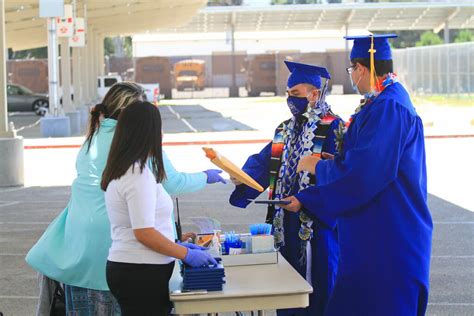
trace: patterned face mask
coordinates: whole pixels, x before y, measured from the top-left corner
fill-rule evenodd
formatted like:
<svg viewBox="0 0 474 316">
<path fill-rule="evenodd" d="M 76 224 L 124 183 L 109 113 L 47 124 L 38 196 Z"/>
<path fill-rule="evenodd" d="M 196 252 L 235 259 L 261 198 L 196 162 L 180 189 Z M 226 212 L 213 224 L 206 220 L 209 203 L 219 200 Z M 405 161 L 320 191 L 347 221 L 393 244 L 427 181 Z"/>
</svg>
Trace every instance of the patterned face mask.
<svg viewBox="0 0 474 316">
<path fill-rule="evenodd" d="M 301 115 L 305 113 L 308 105 L 308 100 L 306 97 L 302 97 L 288 96 L 287 99 L 287 104 L 292 114 L 296 117 Z"/>
</svg>

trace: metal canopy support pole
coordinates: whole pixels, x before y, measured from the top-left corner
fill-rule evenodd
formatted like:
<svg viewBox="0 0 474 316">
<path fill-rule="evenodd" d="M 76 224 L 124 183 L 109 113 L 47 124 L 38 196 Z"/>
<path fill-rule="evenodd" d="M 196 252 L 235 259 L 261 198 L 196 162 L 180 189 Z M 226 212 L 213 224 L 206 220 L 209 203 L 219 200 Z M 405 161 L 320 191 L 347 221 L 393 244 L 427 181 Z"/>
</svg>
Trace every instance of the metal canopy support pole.
<svg viewBox="0 0 474 316">
<path fill-rule="evenodd" d="M 92 101 L 92 95 L 91 80 L 92 76 L 91 71 L 91 65 L 92 61 L 91 56 L 91 44 L 92 46 L 91 39 L 91 35 L 88 33 L 92 30 L 88 30 L 86 47 L 85 48 L 85 52 L 86 58 L 84 67 L 85 73 L 85 78 L 84 85 L 86 89 L 87 92 L 86 97 L 86 102 L 89 103 Z"/>
<path fill-rule="evenodd" d="M 91 103 L 93 103 L 95 99 L 95 95 L 94 88 L 96 87 L 95 68 L 95 63 L 96 57 L 94 53 L 94 46 L 95 46 L 93 30 L 91 29 L 89 34 L 88 47 L 89 61 L 88 68 L 89 70 L 88 75 L 89 97 Z"/>
<path fill-rule="evenodd" d="M 102 34 L 98 34 L 97 46 L 98 54 L 97 61 L 98 59 L 98 75 L 103 77 L 104 73 L 105 66 L 104 61 L 104 37 Z"/>
<path fill-rule="evenodd" d="M 59 80 L 58 75 L 58 46 L 56 30 L 56 18 L 48 18 L 48 67 L 49 89 L 49 106 L 50 112 L 54 116 L 58 116 L 60 111 L 59 107 L 58 88 L 58 84 Z"/>
<path fill-rule="evenodd" d="M 445 44 L 449 44 L 450 40 L 450 35 L 449 22 L 447 21 L 445 22 L 444 31 L 444 42 Z"/>
<path fill-rule="evenodd" d="M 0 0 L 0 187 L 13 186 L 20 186 L 24 184 L 24 160 L 23 137 L 16 137 L 15 132 L 9 128 L 8 121 L 6 83 L 6 54 L 7 50 L 5 36 L 5 22 L 4 1 Z"/>
<path fill-rule="evenodd" d="M 61 53 L 61 76 L 62 98 L 62 106 L 65 112 L 70 112 L 74 111 L 74 107 L 72 103 L 71 96 L 71 70 L 70 53 L 69 42 L 68 37 L 63 37 L 60 39 Z"/>
<path fill-rule="evenodd" d="M 82 99 L 83 101 L 82 83 L 81 85 L 82 73 L 83 73 L 81 56 L 82 50 L 83 49 L 77 47 L 72 49 L 73 71 L 73 76 L 74 98 L 74 105 L 76 108 L 82 106 L 80 105 L 83 105 Z"/>
<path fill-rule="evenodd" d="M 100 51 L 99 44 L 100 34 L 96 33 L 94 37 L 94 64 L 94 81 L 96 85 L 97 85 L 97 77 L 99 76 L 100 72 L 100 67 L 102 63 L 100 59 Z M 97 86 L 96 86 L 94 90 L 94 98 L 98 98 L 97 90 Z"/>
<path fill-rule="evenodd" d="M 236 69 L 235 42 L 235 26 L 236 18 L 235 13 L 232 13 L 231 22 L 230 21 L 231 33 L 231 46 L 232 54 L 231 58 L 232 62 L 232 85 L 231 85 L 229 93 L 230 97 L 238 97 L 239 95 L 239 90 L 236 83 Z"/>
<path fill-rule="evenodd" d="M 4 1 L 0 0 L 0 64 L 0 126 L 0 137 L 14 137 L 15 135 L 14 131 L 9 130 L 8 121 L 7 100 L 6 83 L 7 85 L 6 74 L 6 55 L 7 51 L 5 39 L 5 31 L 4 8 Z"/>
</svg>

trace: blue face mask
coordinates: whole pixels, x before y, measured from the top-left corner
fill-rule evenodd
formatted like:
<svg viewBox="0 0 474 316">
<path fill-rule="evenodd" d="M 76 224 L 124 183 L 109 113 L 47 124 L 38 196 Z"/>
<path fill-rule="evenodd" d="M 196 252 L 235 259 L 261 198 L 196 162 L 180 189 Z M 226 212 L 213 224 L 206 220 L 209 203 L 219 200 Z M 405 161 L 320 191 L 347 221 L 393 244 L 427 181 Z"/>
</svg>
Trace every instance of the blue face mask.
<svg viewBox="0 0 474 316">
<path fill-rule="evenodd" d="M 361 95 L 360 91 L 359 90 L 358 85 L 362 77 L 360 77 L 358 81 L 357 82 L 357 83 L 354 82 L 351 75 L 349 75 L 350 81 L 353 89 L 356 93 L 357 94 Z"/>
<path fill-rule="evenodd" d="M 299 116 L 305 113 L 307 109 L 308 104 L 308 100 L 306 97 L 302 97 L 288 96 L 287 99 L 287 104 L 294 117 Z"/>
</svg>

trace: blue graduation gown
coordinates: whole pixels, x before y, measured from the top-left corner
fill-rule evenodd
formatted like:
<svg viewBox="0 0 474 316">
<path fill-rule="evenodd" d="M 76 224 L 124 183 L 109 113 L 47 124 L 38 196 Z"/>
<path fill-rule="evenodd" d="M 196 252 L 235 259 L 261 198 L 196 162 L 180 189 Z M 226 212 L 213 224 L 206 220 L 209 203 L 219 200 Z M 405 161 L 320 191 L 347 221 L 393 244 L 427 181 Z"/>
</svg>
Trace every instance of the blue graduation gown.
<svg viewBox="0 0 474 316">
<path fill-rule="evenodd" d="M 423 125 L 412 104 L 408 94 L 401 84 L 395 83 L 386 88 L 375 100 L 355 115 L 344 140 L 344 155 L 334 160 L 319 161 L 316 168 L 317 186 L 311 187 L 297 194 L 296 198 L 315 216 L 329 224 L 337 221 L 338 238 L 340 251 L 337 279 L 326 310 L 325 315 L 397 315 L 424 315 L 428 297 L 430 257 L 432 236 L 432 220 L 427 204 L 427 184 Z"/>
<path fill-rule="evenodd" d="M 312 259 L 312 265 L 311 274 L 314 291 L 310 296 L 310 306 L 305 309 L 296 309 L 278 310 L 278 315 L 318 316 L 323 314 L 324 309 L 335 281 L 335 277 L 337 269 L 338 253 L 339 252 L 335 230 L 317 219 L 313 218 L 314 237 L 311 241 Z M 283 224 L 284 230 L 285 246 L 280 248 L 280 252 L 291 265 L 299 272 L 301 276 L 306 277 L 306 265 L 302 266 L 299 262 L 301 255 L 301 241 L 298 234 L 301 225 L 298 214 L 285 211 Z M 266 189 L 269 185 L 269 169 L 272 143 L 269 143 L 262 149 L 260 153 L 250 156 L 244 165 L 242 169 Z M 259 196 L 259 192 L 245 185 L 238 185 L 231 195 L 229 200 L 231 204 L 238 207 L 245 208 L 249 203 L 246 199 L 253 199 Z M 335 153 L 335 137 L 333 130 L 337 129 L 340 120 L 336 119 L 332 123 L 327 137 L 323 146 L 323 152 Z M 295 183 L 292 194 L 295 194 L 298 190 L 298 183 Z"/>
</svg>

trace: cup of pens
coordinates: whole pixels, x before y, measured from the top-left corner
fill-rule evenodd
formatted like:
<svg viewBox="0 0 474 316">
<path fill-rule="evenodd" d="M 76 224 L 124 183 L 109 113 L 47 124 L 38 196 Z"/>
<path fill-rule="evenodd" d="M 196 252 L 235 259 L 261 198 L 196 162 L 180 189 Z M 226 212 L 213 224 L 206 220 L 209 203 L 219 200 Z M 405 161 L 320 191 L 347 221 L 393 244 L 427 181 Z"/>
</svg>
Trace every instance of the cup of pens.
<svg viewBox="0 0 474 316">
<path fill-rule="evenodd" d="M 243 243 L 239 235 L 238 235 L 234 233 L 236 232 L 232 231 L 231 232 L 227 232 L 225 235 L 224 248 L 226 254 L 231 255 L 241 254 L 242 252 Z"/>
</svg>

